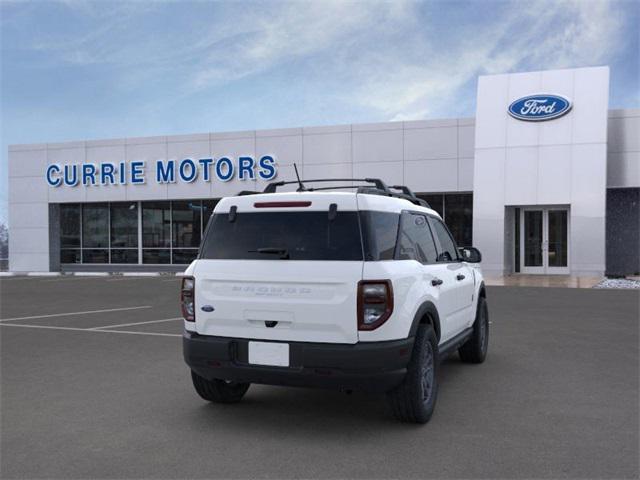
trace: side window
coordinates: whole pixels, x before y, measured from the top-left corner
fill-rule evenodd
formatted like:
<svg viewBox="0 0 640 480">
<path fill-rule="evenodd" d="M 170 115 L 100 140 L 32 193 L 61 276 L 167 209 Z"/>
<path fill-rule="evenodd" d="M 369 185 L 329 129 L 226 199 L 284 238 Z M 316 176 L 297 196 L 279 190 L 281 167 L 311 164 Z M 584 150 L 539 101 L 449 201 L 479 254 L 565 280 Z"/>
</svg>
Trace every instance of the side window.
<svg viewBox="0 0 640 480">
<path fill-rule="evenodd" d="M 441 247 L 437 257 L 437 262 L 450 262 L 458 259 L 458 255 L 456 245 L 448 230 L 441 220 L 434 218 L 430 218 L 430 222 L 434 232 L 439 241 Z"/>
<path fill-rule="evenodd" d="M 363 242 L 365 253 L 365 260 L 372 261 L 389 260 L 393 260 L 398 234 L 398 228 L 401 214 L 388 212 L 370 211 L 360 211 L 360 217 L 363 233 Z"/>
<path fill-rule="evenodd" d="M 397 258 L 400 260 L 414 259 L 421 263 L 434 263 L 436 260 L 436 247 L 426 217 L 422 215 L 405 212 L 401 218 L 401 226 L 398 241 L 398 253 Z"/>
</svg>

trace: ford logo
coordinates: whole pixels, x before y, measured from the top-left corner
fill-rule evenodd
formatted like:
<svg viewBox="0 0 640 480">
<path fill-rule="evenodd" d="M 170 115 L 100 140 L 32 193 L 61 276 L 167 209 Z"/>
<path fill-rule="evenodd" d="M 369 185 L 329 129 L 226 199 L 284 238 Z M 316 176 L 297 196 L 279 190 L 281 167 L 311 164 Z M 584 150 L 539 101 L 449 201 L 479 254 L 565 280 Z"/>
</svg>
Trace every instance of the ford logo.
<svg viewBox="0 0 640 480">
<path fill-rule="evenodd" d="M 517 119 L 527 121 L 542 121 L 554 119 L 563 116 L 571 110 L 572 104 L 568 98 L 557 95 L 545 94 L 538 94 L 523 97 L 516 100 L 509 105 L 508 111 L 511 116 Z"/>
</svg>

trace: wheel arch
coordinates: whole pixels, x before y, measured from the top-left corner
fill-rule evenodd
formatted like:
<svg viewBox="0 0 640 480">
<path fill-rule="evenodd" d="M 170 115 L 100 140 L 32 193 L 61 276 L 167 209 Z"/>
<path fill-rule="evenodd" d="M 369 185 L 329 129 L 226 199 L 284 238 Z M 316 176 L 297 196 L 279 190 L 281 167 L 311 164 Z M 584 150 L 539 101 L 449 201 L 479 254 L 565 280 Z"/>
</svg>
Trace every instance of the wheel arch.
<svg viewBox="0 0 640 480">
<path fill-rule="evenodd" d="M 434 303 L 430 301 L 425 301 L 418 309 L 414 317 L 409 334 L 409 338 L 415 336 L 420 325 L 429 324 L 433 326 L 438 342 L 440 341 L 441 335 L 441 326 L 438 311 Z"/>
<path fill-rule="evenodd" d="M 487 298 L 486 294 L 486 290 L 485 285 L 483 280 L 480 284 L 478 292 L 478 297 Z"/>
</svg>

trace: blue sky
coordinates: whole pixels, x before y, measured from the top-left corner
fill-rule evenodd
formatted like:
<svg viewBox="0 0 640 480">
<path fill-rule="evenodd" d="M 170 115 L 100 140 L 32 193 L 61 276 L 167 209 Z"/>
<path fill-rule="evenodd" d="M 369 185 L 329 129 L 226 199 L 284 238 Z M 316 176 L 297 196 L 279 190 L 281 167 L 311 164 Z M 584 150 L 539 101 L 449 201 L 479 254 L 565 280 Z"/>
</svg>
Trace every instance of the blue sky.
<svg viewBox="0 0 640 480">
<path fill-rule="evenodd" d="M 570 1 L 372 2 L 194 2 L 18 1 L 0 0 L 1 50 L 1 98 L 0 221 L 6 221 L 8 144 L 122 137 L 463 116 L 474 116 L 477 76 L 482 74 L 599 65 L 611 66 L 611 108 L 637 108 L 639 104 L 639 1 Z"/>
</svg>

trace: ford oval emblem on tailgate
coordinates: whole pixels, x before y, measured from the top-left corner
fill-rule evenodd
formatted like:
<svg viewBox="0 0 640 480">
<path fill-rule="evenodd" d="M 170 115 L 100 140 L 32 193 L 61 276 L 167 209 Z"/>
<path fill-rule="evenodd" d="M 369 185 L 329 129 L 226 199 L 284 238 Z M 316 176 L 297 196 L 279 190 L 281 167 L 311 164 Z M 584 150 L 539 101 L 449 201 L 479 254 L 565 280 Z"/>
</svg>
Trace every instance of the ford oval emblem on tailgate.
<svg viewBox="0 0 640 480">
<path fill-rule="evenodd" d="M 201 310 L 205 312 L 213 312 L 215 308 L 210 305 L 205 305 L 201 307 Z"/>
</svg>

